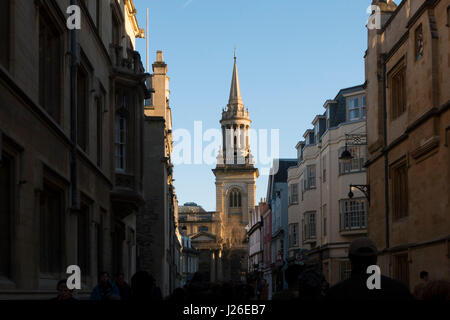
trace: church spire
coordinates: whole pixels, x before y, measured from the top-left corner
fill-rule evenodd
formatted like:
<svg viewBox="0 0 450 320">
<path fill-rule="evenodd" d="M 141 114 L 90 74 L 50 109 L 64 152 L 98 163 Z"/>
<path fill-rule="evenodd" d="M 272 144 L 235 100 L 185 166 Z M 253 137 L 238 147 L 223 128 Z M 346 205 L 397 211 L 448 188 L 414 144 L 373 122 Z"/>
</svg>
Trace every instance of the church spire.
<svg viewBox="0 0 450 320">
<path fill-rule="evenodd" d="M 239 79 L 236 60 L 236 55 L 234 55 L 234 63 L 232 79 L 230 91 L 229 101 L 228 103 L 229 105 L 238 104 L 243 104 L 243 101 L 242 101 L 240 88 Z"/>
</svg>

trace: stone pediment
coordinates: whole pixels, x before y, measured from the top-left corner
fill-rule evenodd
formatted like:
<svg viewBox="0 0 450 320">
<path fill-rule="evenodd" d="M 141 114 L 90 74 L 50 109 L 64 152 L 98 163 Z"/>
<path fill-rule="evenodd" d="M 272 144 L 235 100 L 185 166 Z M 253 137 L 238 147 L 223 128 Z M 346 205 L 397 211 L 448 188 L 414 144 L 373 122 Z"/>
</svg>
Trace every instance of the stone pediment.
<svg viewBox="0 0 450 320">
<path fill-rule="evenodd" d="M 215 235 L 208 232 L 199 232 L 199 233 L 193 235 L 191 238 L 193 242 L 201 242 L 216 241 L 216 237 Z"/>
</svg>

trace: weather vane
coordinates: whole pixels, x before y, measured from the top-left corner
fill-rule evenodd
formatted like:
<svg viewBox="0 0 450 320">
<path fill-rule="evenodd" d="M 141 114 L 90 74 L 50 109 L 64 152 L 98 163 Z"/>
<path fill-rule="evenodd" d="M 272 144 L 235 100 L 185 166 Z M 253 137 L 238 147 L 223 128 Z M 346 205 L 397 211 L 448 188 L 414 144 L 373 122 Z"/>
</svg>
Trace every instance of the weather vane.
<svg viewBox="0 0 450 320">
<path fill-rule="evenodd" d="M 234 58 L 236 61 L 236 51 L 237 47 L 235 44 L 234 49 Z"/>
</svg>

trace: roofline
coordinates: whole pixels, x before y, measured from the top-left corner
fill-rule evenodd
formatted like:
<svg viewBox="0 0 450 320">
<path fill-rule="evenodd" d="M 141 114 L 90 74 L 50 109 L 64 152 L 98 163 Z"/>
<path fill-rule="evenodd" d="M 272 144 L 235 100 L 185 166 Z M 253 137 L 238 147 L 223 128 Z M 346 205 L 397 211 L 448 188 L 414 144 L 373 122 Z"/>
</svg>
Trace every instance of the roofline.
<svg viewBox="0 0 450 320">
<path fill-rule="evenodd" d="M 336 98 L 333 100 L 337 100 L 336 99 L 341 93 L 341 92 L 353 89 L 360 87 L 364 90 L 365 90 L 364 87 L 364 83 L 362 84 L 346 88 L 340 89 L 339 91 L 335 97 Z"/>
</svg>

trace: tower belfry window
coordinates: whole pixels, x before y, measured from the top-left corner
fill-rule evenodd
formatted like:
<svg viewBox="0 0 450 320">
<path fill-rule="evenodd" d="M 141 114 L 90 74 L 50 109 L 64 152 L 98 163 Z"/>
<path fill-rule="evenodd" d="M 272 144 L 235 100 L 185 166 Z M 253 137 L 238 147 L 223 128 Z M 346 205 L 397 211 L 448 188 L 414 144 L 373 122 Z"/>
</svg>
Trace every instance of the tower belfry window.
<svg viewBox="0 0 450 320">
<path fill-rule="evenodd" d="M 230 192 L 229 199 L 229 204 L 230 208 L 239 208 L 241 207 L 242 197 L 240 191 L 236 189 L 234 189 Z"/>
</svg>

